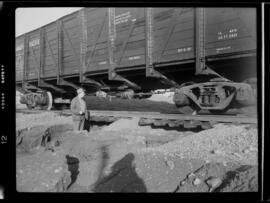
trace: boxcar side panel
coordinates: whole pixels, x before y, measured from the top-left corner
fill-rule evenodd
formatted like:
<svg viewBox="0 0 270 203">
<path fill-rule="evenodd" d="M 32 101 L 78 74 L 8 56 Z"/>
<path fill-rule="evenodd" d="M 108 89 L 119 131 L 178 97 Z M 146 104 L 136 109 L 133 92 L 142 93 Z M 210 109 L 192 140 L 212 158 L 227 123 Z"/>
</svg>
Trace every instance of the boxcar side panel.
<svg viewBox="0 0 270 203">
<path fill-rule="evenodd" d="M 252 8 L 207 8 L 206 11 L 206 40 L 205 38 L 206 44 L 206 55 L 208 56 L 222 54 L 230 54 L 234 53 L 247 51 L 256 49 L 256 9 Z"/>
<path fill-rule="evenodd" d="M 205 8 L 205 53 L 206 57 L 227 54 L 237 55 L 243 52 L 256 50 L 256 8 Z M 195 18 L 195 8 L 153 8 L 153 28 L 152 33 L 153 45 L 152 54 L 154 64 L 167 63 L 195 58 Z M 58 35 L 57 20 L 39 29 L 33 31 L 25 34 L 29 37 L 29 47 L 27 61 L 28 67 L 23 71 L 24 63 L 24 35 L 16 38 L 16 81 L 22 81 L 25 70 L 25 80 L 32 80 L 38 78 L 39 69 L 41 64 L 43 64 L 42 76 L 45 78 L 52 77 L 56 78 L 58 69 Z M 146 33 L 146 19 L 145 12 L 146 8 L 115 8 L 115 46 L 113 52 L 116 68 L 125 68 L 145 65 Z M 108 34 L 108 8 L 84 8 L 87 36 L 87 46 L 85 58 L 86 72 L 89 73 L 109 69 Z M 62 75 L 79 75 L 81 66 L 82 24 L 82 17 L 79 11 L 59 19 L 62 23 Z M 44 28 L 44 60 L 40 63 L 40 32 Z"/>
<path fill-rule="evenodd" d="M 63 50 L 63 54 L 62 63 L 63 61 L 62 68 L 63 68 L 62 73 L 64 75 L 77 74 L 79 73 L 80 63 L 80 28 L 81 30 L 80 23 L 78 15 L 78 12 L 68 16 L 62 20 L 62 30 Z"/>
<path fill-rule="evenodd" d="M 57 73 L 57 60 L 58 56 L 57 43 L 57 25 L 55 21 L 54 23 L 53 23 L 49 25 L 44 28 L 45 30 L 44 39 L 45 37 L 44 48 L 44 57 L 45 57 L 44 61 L 44 65 L 43 74 L 45 78 L 48 77 L 56 77 Z"/>
<path fill-rule="evenodd" d="M 154 61 L 157 63 L 163 63 L 173 61 L 178 61 L 195 57 L 194 56 L 194 8 L 165 8 L 161 9 L 155 9 L 154 16 L 154 31 L 155 35 L 154 40 Z"/>
<path fill-rule="evenodd" d="M 115 11 L 116 41 L 115 40 L 116 48 L 114 51 L 115 61 L 117 67 L 128 67 L 141 65 L 145 65 L 145 28 L 144 30 L 145 24 L 145 8 L 116 8 Z"/>
<path fill-rule="evenodd" d="M 108 59 L 108 41 L 107 43 L 108 35 L 108 23 L 107 8 L 92 8 L 90 9 L 88 8 L 85 10 L 87 22 L 87 41 L 86 64 L 86 72 L 105 70 L 109 68 Z"/>
<path fill-rule="evenodd" d="M 28 66 L 26 70 L 26 79 L 33 80 L 31 79 L 36 79 L 38 78 L 38 74 L 40 61 L 40 34 L 39 30 L 34 30 L 36 31 L 31 32 L 28 34 L 29 40 L 28 59 Z"/>
<path fill-rule="evenodd" d="M 16 39 L 16 48 L 15 46 L 16 54 L 16 81 L 22 81 L 23 79 L 23 75 L 24 59 L 24 37 L 22 36 L 17 38 Z"/>
</svg>

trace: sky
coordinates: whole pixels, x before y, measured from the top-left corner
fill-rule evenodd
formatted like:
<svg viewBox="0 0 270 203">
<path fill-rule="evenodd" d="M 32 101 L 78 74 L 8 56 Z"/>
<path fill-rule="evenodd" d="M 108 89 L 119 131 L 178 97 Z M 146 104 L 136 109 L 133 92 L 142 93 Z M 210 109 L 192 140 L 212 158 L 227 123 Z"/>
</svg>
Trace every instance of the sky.
<svg viewBox="0 0 270 203">
<path fill-rule="evenodd" d="M 20 8 L 16 9 L 16 18 L 15 27 L 16 25 L 15 31 L 16 37 L 20 35 L 33 30 L 49 23 L 54 21 L 63 16 L 78 10 L 82 8 L 83 7 L 64 7 L 66 8 L 57 7 L 43 8 L 45 7 L 41 8 Z"/>
</svg>

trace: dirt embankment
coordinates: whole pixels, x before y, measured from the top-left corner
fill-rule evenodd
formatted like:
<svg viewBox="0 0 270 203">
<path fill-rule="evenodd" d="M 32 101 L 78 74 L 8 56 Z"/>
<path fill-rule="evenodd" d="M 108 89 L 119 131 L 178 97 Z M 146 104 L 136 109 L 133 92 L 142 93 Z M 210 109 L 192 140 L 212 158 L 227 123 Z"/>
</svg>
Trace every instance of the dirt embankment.
<svg viewBox="0 0 270 203">
<path fill-rule="evenodd" d="M 121 119 L 107 126 L 99 128 L 94 128 L 89 132 L 73 132 L 71 118 L 61 116 L 48 112 L 46 113 L 22 115 L 17 113 L 17 160 L 17 190 L 25 192 L 223 192 L 258 191 L 257 166 L 257 142 L 258 138 L 257 129 L 246 125 L 217 125 L 210 129 L 199 132 L 153 129 L 149 126 L 138 127 L 138 118 L 130 119 Z"/>
</svg>

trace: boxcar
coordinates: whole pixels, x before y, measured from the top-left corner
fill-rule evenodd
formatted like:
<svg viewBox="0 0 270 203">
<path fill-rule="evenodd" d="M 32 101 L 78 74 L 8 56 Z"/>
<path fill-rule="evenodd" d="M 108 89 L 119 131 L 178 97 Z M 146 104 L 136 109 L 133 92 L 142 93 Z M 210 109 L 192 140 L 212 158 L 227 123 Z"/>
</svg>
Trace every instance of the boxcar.
<svg viewBox="0 0 270 203">
<path fill-rule="evenodd" d="M 149 69 L 165 67 L 166 71 L 172 72 L 182 70 L 188 63 L 194 75 L 196 57 L 198 52 L 202 52 L 206 60 L 212 61 L 218 60 L 223 70 L 227 69 L 224 61 L 226 57 L 233 58 L 248 58 L 256 56 L 257 45 L 256 26 L 256 8 L 204 8 L 204 20 L 197 18 L 196 8 L 124 8 L 84 8 L 61 18 L 51 23 L 17 37 L 16 42 L 16 86 L 26 88 L 25 84 L 31 85 L 39 89 L 49 89 L 56 95 L 60 90 L 70 86 L 75 88 L 81 84 L 90 83 L 102 85 L 102 81 L 107 80 L 108 85 L 112 81 L 123 81 L 131 85 L 136 84 L 136 77 L 133 81 L 118 73 L 123 72 L 127 75 L 133 75 L 134 70 L 141 70 L 139 81 L 141 90 L 155 88 L 147 83 L 150 76 Z M 177 83 L 181 84 L 181 79 L 178 79 Z M 237 70 L 237 64 L 232 70 Z M 204 47 L 198 46 L 200 42 Z M 203 35 L 202 39 L 197 37 Z"/>
</svg>

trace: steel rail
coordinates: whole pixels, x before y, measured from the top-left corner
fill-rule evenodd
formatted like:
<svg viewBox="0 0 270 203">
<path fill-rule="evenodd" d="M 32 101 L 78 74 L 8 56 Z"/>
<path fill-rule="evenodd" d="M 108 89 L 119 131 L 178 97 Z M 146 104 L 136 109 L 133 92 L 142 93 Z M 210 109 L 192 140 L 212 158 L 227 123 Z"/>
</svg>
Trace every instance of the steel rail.
<svg viewBox="0 0 270 203">
<path fill-rule="evenodd" d="M 252 117 L 243 115 L 194 115 L 172 114 L 164 114 L 156 112 L 149 112 L 127 111 L 107 111 L 95 110 L 91 110 L 89 111 L 91 116 L 100 117 L 110 117 L 127 118 L 138 117 L 142 119 L 166 120 L 193 121 L 211 122 L 218 123 L 228 123 L 249 124 L 257 124 L 258 120 L 256 116 Z M 30 110 L 26 109 L 24 110 L 17 110 L 16 113 L 33 113 L 46 112 L 43 110 Z M 50 112 L 53 112 L 58 113 L 61 115 L 70 115 L 72 114 L 70 110 L 54 110 Z"/>
</svg>

